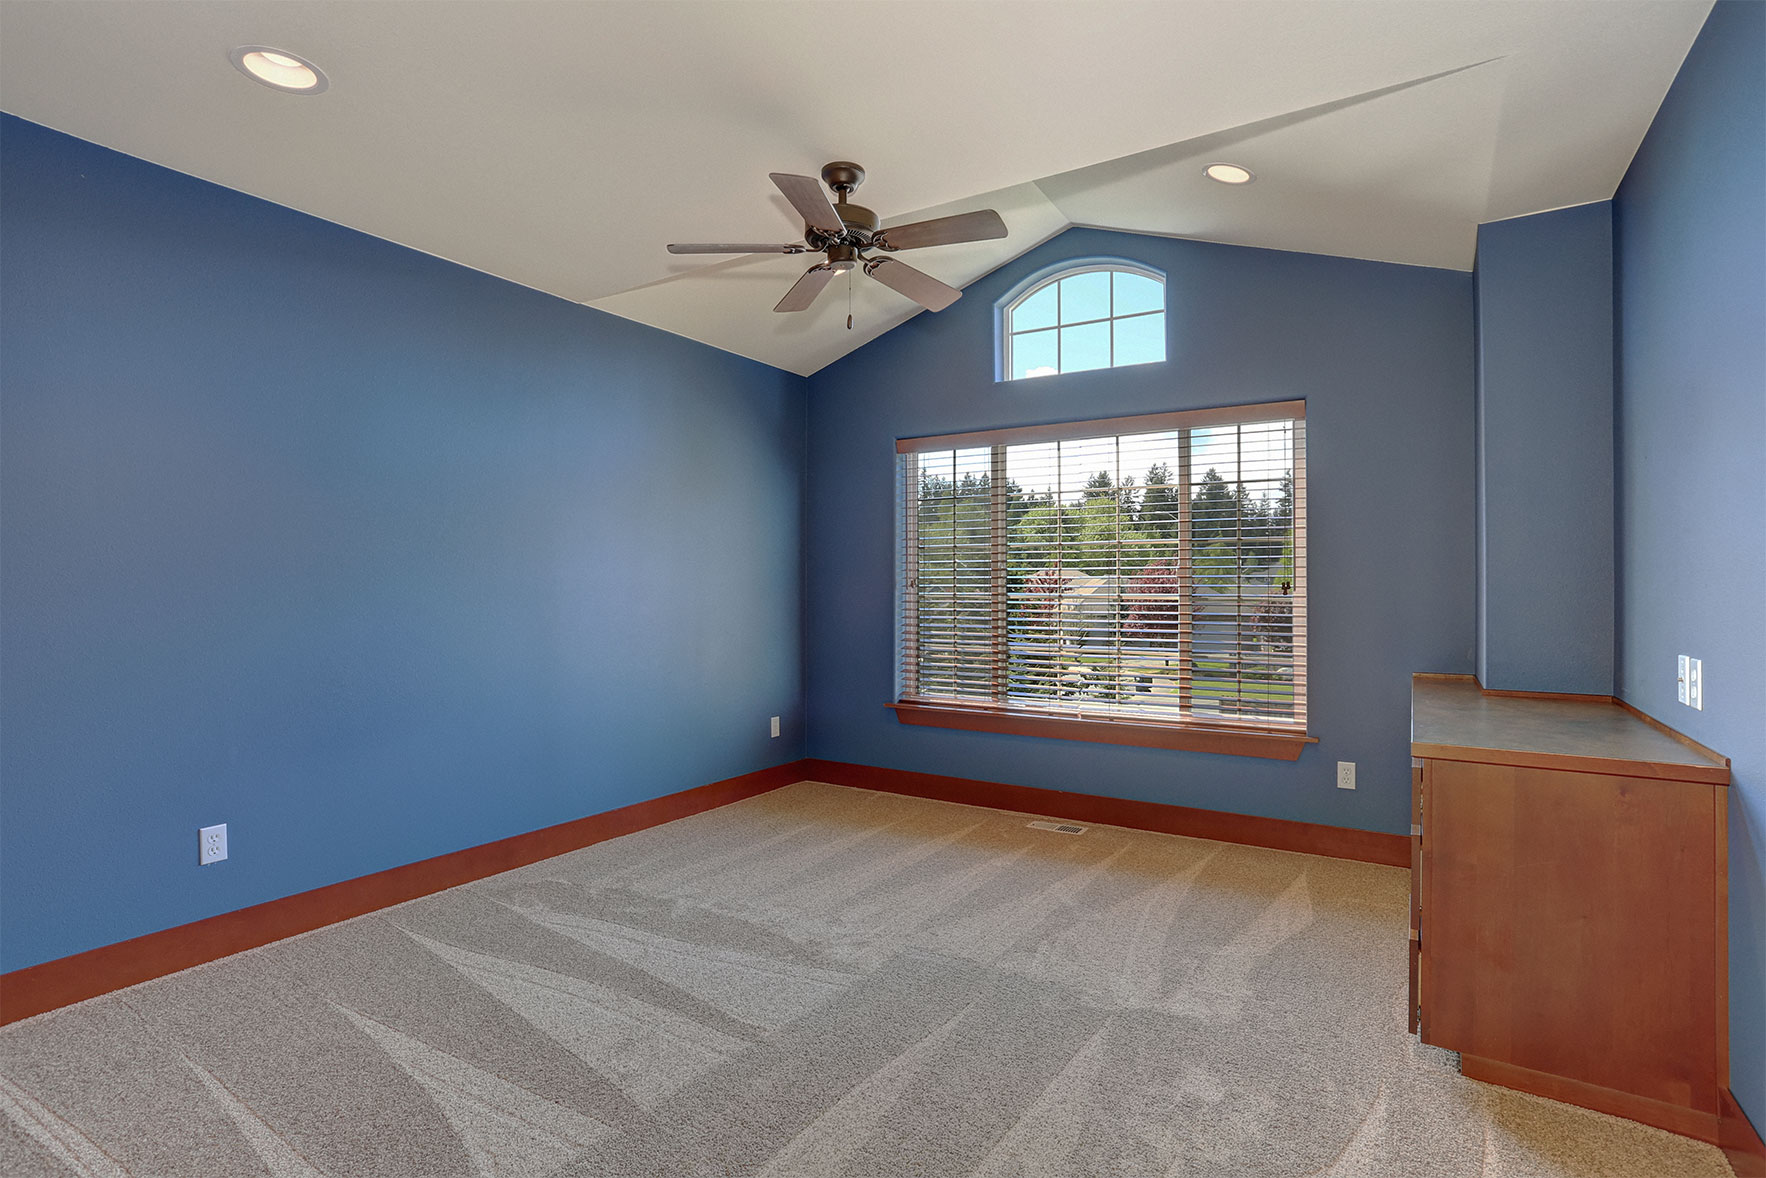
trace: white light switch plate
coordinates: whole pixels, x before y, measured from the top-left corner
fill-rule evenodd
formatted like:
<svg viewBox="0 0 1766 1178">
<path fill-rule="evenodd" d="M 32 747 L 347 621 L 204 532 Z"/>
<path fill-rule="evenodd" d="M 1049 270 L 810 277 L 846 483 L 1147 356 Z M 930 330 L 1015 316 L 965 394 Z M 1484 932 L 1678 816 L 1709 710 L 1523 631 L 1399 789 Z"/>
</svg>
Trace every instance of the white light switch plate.
<svg viewBox="0 0 1766 1178">
<path fill-rule="evenodd" d="M 781 718 L 777 716 L 773 716 L 770 720 L 770 733 L 771 737 L 776 738 L 781 735 Z"/>
<path fill-rule="evenodd" d="M 227 825 L 223 823 L 199 829 L 199 865 L 207 865 L 227 859 L 228 853 Z"/>
</svg>

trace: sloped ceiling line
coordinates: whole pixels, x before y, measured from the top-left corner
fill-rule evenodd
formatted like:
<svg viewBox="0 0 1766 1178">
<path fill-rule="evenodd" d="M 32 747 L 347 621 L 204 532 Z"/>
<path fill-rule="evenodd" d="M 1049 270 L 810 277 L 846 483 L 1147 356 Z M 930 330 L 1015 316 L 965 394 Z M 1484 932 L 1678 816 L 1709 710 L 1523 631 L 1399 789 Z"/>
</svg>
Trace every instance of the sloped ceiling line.
<svg viewBox="0 0 1766 1178">
<path fill-rule="evenodd" d="M 1034 181 L 1056 206 L 1102 183 L 1130 179 L 1179 162 L 1210 157 L 1238 143 L 1391 95 L 1500 60 L 1492 58 L 1480 61 L 1187 139 Z"/>
</svg>

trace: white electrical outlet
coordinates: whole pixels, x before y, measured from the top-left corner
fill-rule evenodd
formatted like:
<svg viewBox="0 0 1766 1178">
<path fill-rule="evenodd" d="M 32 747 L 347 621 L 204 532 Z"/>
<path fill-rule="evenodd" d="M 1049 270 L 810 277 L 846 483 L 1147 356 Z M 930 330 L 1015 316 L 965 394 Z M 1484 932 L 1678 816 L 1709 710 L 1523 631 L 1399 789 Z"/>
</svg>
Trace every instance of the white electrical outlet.
<svg viewBox="0 0 1766 1178">
<path fill-rule="evenodd" d="M 223 823 L 199 829 L 199 865 L 207 865 L 227 859 L 228 853 L 227 825 Z"/>
<path fill-rule="evenodd" d="M 1682 655 L 1677 658 L 1677 701 L 1683 705 L 1689 703 L 1689 656 Z"/>
<path fill-rule="evenodd" d="M 1689 658 L 1688 662 L 1687 687 L 1687 702 L 1693 709 L 1702 710 L 1702 660 Z"/>
<path fill-rule="evenodd" d="M 1337 765 L 1337 775 L 1336 784 L 1339 789 L 1355 790 L 1355 763 L 1339 761 Z"/>
<path fill-rule="evenodd" d="M 770 722 L 770 733 L 771 737 L 776 738 L 781 735 L 781 718 L 778 716 L 772 716 Z"/>
</svg>

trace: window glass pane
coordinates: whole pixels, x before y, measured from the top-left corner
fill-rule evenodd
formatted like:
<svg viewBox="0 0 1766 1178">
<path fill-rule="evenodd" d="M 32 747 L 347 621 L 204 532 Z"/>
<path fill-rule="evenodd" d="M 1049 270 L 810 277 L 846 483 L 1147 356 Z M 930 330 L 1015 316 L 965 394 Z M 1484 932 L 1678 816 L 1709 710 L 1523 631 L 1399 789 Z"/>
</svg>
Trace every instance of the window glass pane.
<svg viewBox="0 0 1766 1178">
<path fill-rule="evenodd" d="M 924 454 L 920 460 L 915 523 L 916 611 L 912 621 L 920 645 L 915 677 L 923 693 L 948 697 L 986 697 L 990 689 L 991 563 L 991 450 L 985 447 Z"/>
<path fill-rule="evenodd" d="M 1110 273 L 1106 271 L 1094 271 L 1062 279 L 1060 283 L 1060 321 L 1064 324 L 1108 318 L 1110 314 Z"/>
<path fill-rule="evenodd" d="M 1113 276 L 1114 286 L 1113 315 L 1121 316 L 1164 309 L 1164 290 L 1162 284 L 1145 276 L 1124 272 L 1115 272 Z"/>
<path fill-rule="evenodd" d="M 1061 673 L 1060 636 L 1068 577 L 1062 570 L 1066 512 L 1060 498 L 1061 444 L 1052 442 L 1006 446 L 1007 500 L 1007 587 L 1007 697 L 1028 706 L 1049 706 L 1059 699 Z"/>
<path fill-rule="evenodd" d="M 1082 326 L 1061 328 L 1061 372 L 1075 372 L 1110 367 L 1111 325 L 1106 321 Z"/>
<path fill-rule="evenodd" d="M 1238 478 L 1238 426 L 1230 426 L 1192 429 L 1192 465 L 1195 472 L 1211 469 L 1230 481 Z"/>
<path fill-rule="evenodd" d="M 1165 317 L 1163 312 L 1113 320 L 1115 336 L 1114 365 L 1119 367 L 1165 360 Z"/>
<path fill-rule="evenodd" d="M 1028 503 L 1035 505 L 1053 503 L 1059 479 L 1059 465 L 1060 443 L 1023 443 L 1006 447 L 1008 481 L 1016 487 Z"/>
<path fill-rule="evenodd" d="M 1056 330 L 1050 329 L 1011 336 L 1012 380 L 1056 374 L 1060 370 L 1057 354 Z"/>
<path fill-rule="evenodd" d="M 1027 299 L 1013 311 L 1010 329 L 1015 332 L 1055 326 L 1057 313 L 1057 283 L 1051 283 Z"/>
</svg>

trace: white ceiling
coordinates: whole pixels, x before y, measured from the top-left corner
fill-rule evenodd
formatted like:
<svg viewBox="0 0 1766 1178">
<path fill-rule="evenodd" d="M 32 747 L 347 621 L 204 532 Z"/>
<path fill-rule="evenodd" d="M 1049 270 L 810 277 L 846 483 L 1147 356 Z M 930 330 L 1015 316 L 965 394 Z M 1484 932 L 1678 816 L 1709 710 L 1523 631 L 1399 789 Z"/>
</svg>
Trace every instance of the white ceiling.
<svg viewBox="0 0 1766 1178">
<path fill-rule="evenodd" d="M 806 375 L 917 313 L 909 301 L 862 277 L 851 283 L 855 330 L 845 331 L 848 282 L 836 281 L 809 313 L 770 311 L 807 263 L 803 256 L 671 257 L 668 241 L 793 241 L 802 231 L 766 173 L 816 174 L 829 159 L 857 159 L 870 174 L 856 198 L 895 224 L 942 212 L 995 206 L 1011 229 L 1007 240 L 921 250 L 903 259 L 960 287 L 1073 224 L 1469 270 L 1478 223 L 1611 197 L 1709 8 L 1709 0 L 820 0 L 779 4 L 757 0 L 450 0 L 3 0 L 0 4 L 0 108 L 65 132 L 515 281 Z M 319 63 L 332 83 L 322 96 L 292 96 L 252 84 L 231 66 L 227 51 L 245 43 L 282 47 Z M 1200 165 L 1223 157 L 1254 169 L 1259 180 L 1236 190 L 1202 179 Z"/>
</svg>

